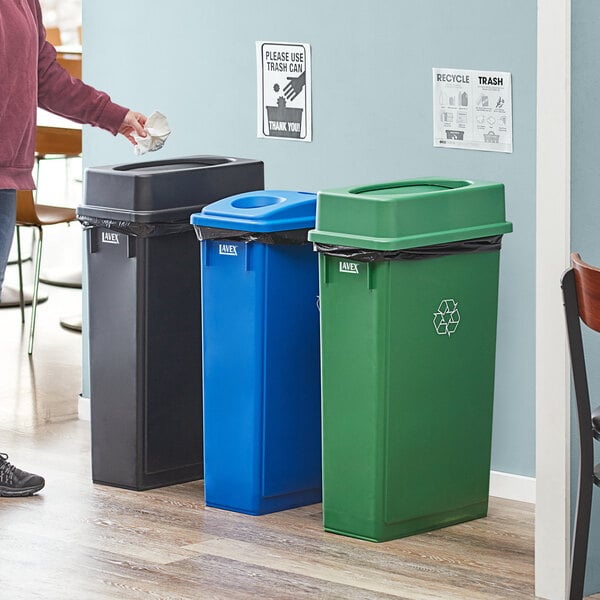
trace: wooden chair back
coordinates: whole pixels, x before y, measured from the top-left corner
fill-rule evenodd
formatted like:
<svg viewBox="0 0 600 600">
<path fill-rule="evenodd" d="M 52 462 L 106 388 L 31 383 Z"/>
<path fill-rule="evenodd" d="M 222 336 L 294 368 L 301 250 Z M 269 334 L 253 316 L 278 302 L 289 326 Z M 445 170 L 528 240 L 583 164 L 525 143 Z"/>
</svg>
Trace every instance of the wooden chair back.
<svg viewBox="0 0 600 600">
<path fill-rule="evenodd" d="M 35 151 L 38 155 L 43 156 L 49 154 L 57 154 L 69 156 L 77 156 L 81 154 L 82 150 L 82 131 L 79 127 L 71 129 L 62 127 L 38 126 L 36 130 L 36 138 Z"/>
<path fill-rule="evenodd" d="M 82 79 L 82 59 L 80 54 L 75 54 L 59 52 L 57 55 L 57 62 L 73 77 L 78 79 Z"/>
<path fill-rule="evenodd" d="M 571 256 L 572 265 L 574 270 L 579 314 L 584 323 L 594 331 L 600 332 L 600 269 L 585 263 L 577 253 L 573 253 Z"/>
<path fill-rule="evenodd" d="M 46 40 L 54 46 L 60 46 L 62 42 L 60 28 L 56 27 L 46 27 Z"/>
</svg>

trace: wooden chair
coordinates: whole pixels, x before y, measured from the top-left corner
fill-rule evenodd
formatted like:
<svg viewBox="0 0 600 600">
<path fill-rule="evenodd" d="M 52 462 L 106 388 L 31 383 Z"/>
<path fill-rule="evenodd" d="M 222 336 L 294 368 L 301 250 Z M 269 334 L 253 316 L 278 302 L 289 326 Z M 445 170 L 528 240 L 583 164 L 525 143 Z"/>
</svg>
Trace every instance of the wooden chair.
<svg viewBox="0 0 600 600">
<path fill-rule="evenodd" d="M 35 204 L 32 191 L 17 191 L 17 206 L 16 225 L 20 297 L 21 319 L 24 324 L 24 307 L 23 284 L 21 257 L 20 227 L 33 227 L 38 230 L 36 255 L 34 269 L 34 286 L 31 319 L 28 348 L 28 354 L 32 355 L 35 329 L 38 294 L 43 241 L 43 227 L 56 224 L 72 222 L 76 220 L 76 209 Z"/>
<path fill-rule="evenodd" d="M 600 440 L 600 406 L 591 411 L 589 392 L 580 320 L 595 332 L 600 332 L 600 270 L 584 262 L 578 254 L 571 254 L 572 268 L 564 273 L 561 284 L 563 293 L 575 393 L 579 435 L 580 458 L 575 520 L 572 538 L 570 583 L 568 600 L 581 600 L 583 595 L 591 513 L 593 485 L 600 486 L 600 465 L 594 466 L 594 456 L 593 439 Z"/>
<path fill-rule="evenodd" d="M 82 58 L 80 54 L 67 53 L 63 52 L 57 52 L 57 61 L 64 69 L 68 71 L 71 76 L 81 80 L 82 77 Z"/>
<path fill-rule="evenodd" d="M 55 127 L 51 126 L 38 125 L 36 129 L 36 136 L 35 151 L 38 159 L 47 157 L 47 155 L 59 155 L 62 157 L 69 156 L 74 157 L 80 155 L 82 150 L 82 130 L 78 128 Z"/>
<path fill-rule="evenodd" d="M 39 187 L 39 177 L 41 161 L 51 159 L 58 159 L 66 161 L 65 177 L 69 179 L 68 160 L 81 156 L 82 150 L 82 132 L 81 128 L 71 128 L 42 125 L 37 125 L 36 130 L 35 155 L 35 174 L 36 188 Z"/>
<path fill-rule="evenodd" d="M 57 159 L 66 160 L 67 167 L 65 171 L 65 176 L 68 180 L 69 175 L 68 164 L 68 159 L 79 157 L 82 152 L 82 130 L 79 128 L 70 128 L 39 125 L 36 128 L 35 159 L 35 175 L 36 187 L 39 187 L 39 177 L 41 161 L 49 159 Z"/>
<path fill-rule="evenodd" d="M 80 156 L 82 152 L 82 132 L 81 128 L 69 128 L 39 125 L 36 129 L 35 158 L 35 177 L 36 187 L 39 187 L 39 177 L 41 161 L 49 159 L 57 159 L 66 160 Z M 31 255 L 26 258 L 18 257 L 16 262 L 15 260 L 9 264 L 20 263 L 31 260 Z M 64 177 L 69 178 L 68 161 Z"/>
<path fill-rule="evenodd" d="M 60 46 L 62 42 L 61 33 L 60 28 L 56 27 L 46 27 L 46 40 L 54 46 Z"/>
<path fill-rule="evenodd" d="M 81 156 L 82 148 L 82 129 L 56 126 L 38 125 L 36 131 L 35 157 L 36 163 L 36 187 L 40 188 L 40 167 L 43 160 L 58 159 L 65 161 L 65 186 L 69 185 L 70 172 L 68 160 Z M 67 287 L 81 287 L 81 273 L 77 274 L 73 273 L 68 279 L 59 283 L 47 274 L 43 274 L 40 279 L 44 283 L 52 285 L 61 285 Z"/>
</svg>

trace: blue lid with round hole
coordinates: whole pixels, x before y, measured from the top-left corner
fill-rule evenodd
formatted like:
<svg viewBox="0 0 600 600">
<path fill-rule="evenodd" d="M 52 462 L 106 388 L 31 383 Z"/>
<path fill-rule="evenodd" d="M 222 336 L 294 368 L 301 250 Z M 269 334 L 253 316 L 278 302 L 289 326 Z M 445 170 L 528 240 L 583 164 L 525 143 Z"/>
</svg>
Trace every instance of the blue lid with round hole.
<svg viewBox="0 0 600 600">
<path fill-rule="evenodd" d="M 210 227 L 222 229 L 241 230 L 252 232 L 271 232 L 313 228 L 315 224 L 316 212 L 316 193 L 276 190 L 261 190 L 234 195 L 212 203 L 203 208 L 202 212 L 192 214 L 190 222 L 195 226 Z"/>
</svg>

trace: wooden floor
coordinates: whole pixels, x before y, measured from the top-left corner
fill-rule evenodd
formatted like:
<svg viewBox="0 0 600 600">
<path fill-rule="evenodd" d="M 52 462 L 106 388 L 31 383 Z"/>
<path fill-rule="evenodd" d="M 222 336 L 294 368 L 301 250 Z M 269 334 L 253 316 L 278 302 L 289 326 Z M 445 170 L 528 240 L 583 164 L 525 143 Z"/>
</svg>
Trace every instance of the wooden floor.
<svg viewBox="0 0 600 600">
<path fill-rule="evenodd" d="M 322 532 L 320 504 L 261 517 L 251 517 L 204 507 L 202 481 L 141 493 L 94 485 L 91 481 L 89 423 L 76 418 L 80 388 L 81 336 L 59 328 L 59 316 L 79 312 L 80 291 L 48 287 L 51 299 L 39 308 L 39 324 L 34 355 L 30 361 L 26 353 L 26 332 L 21 328 L 17 309 L 0 310 L 0 451 L 8 452 L 15 465 L 46 476 L 47 486 L 36 498 L 0 499 L 0 598 L 80 600 L 105 599 L 345 599 L 468 600 L 533 598 L 533 506 L 492 498 L 488 518 L 397 541 L 375 544 Z"/>
</svg>

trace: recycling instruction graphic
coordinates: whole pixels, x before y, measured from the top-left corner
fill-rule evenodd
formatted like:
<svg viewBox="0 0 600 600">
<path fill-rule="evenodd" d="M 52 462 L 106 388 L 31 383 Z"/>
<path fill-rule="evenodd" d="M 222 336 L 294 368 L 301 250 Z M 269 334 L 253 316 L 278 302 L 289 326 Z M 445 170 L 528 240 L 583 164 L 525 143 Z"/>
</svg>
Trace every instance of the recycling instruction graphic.
<svg viewBox="0 0 600 600">
<path fill-rule="evenodd" d="M 512 153 L 513 149 L 512 136 L 512 103 L 511 74 L 507 72 L 498 72 L 437 68 L 433 68 L 433 120 L 434 146 Z"/>
<path fill-rule="evenodd" d="M 312 109 L 310 44 L 299 43 L 256 42 L 257 62 L 257 85 L 258 97 L 257 134 L 259 138 L 283 138 L 308 142 L 312 141 Z"/>
</svg>

